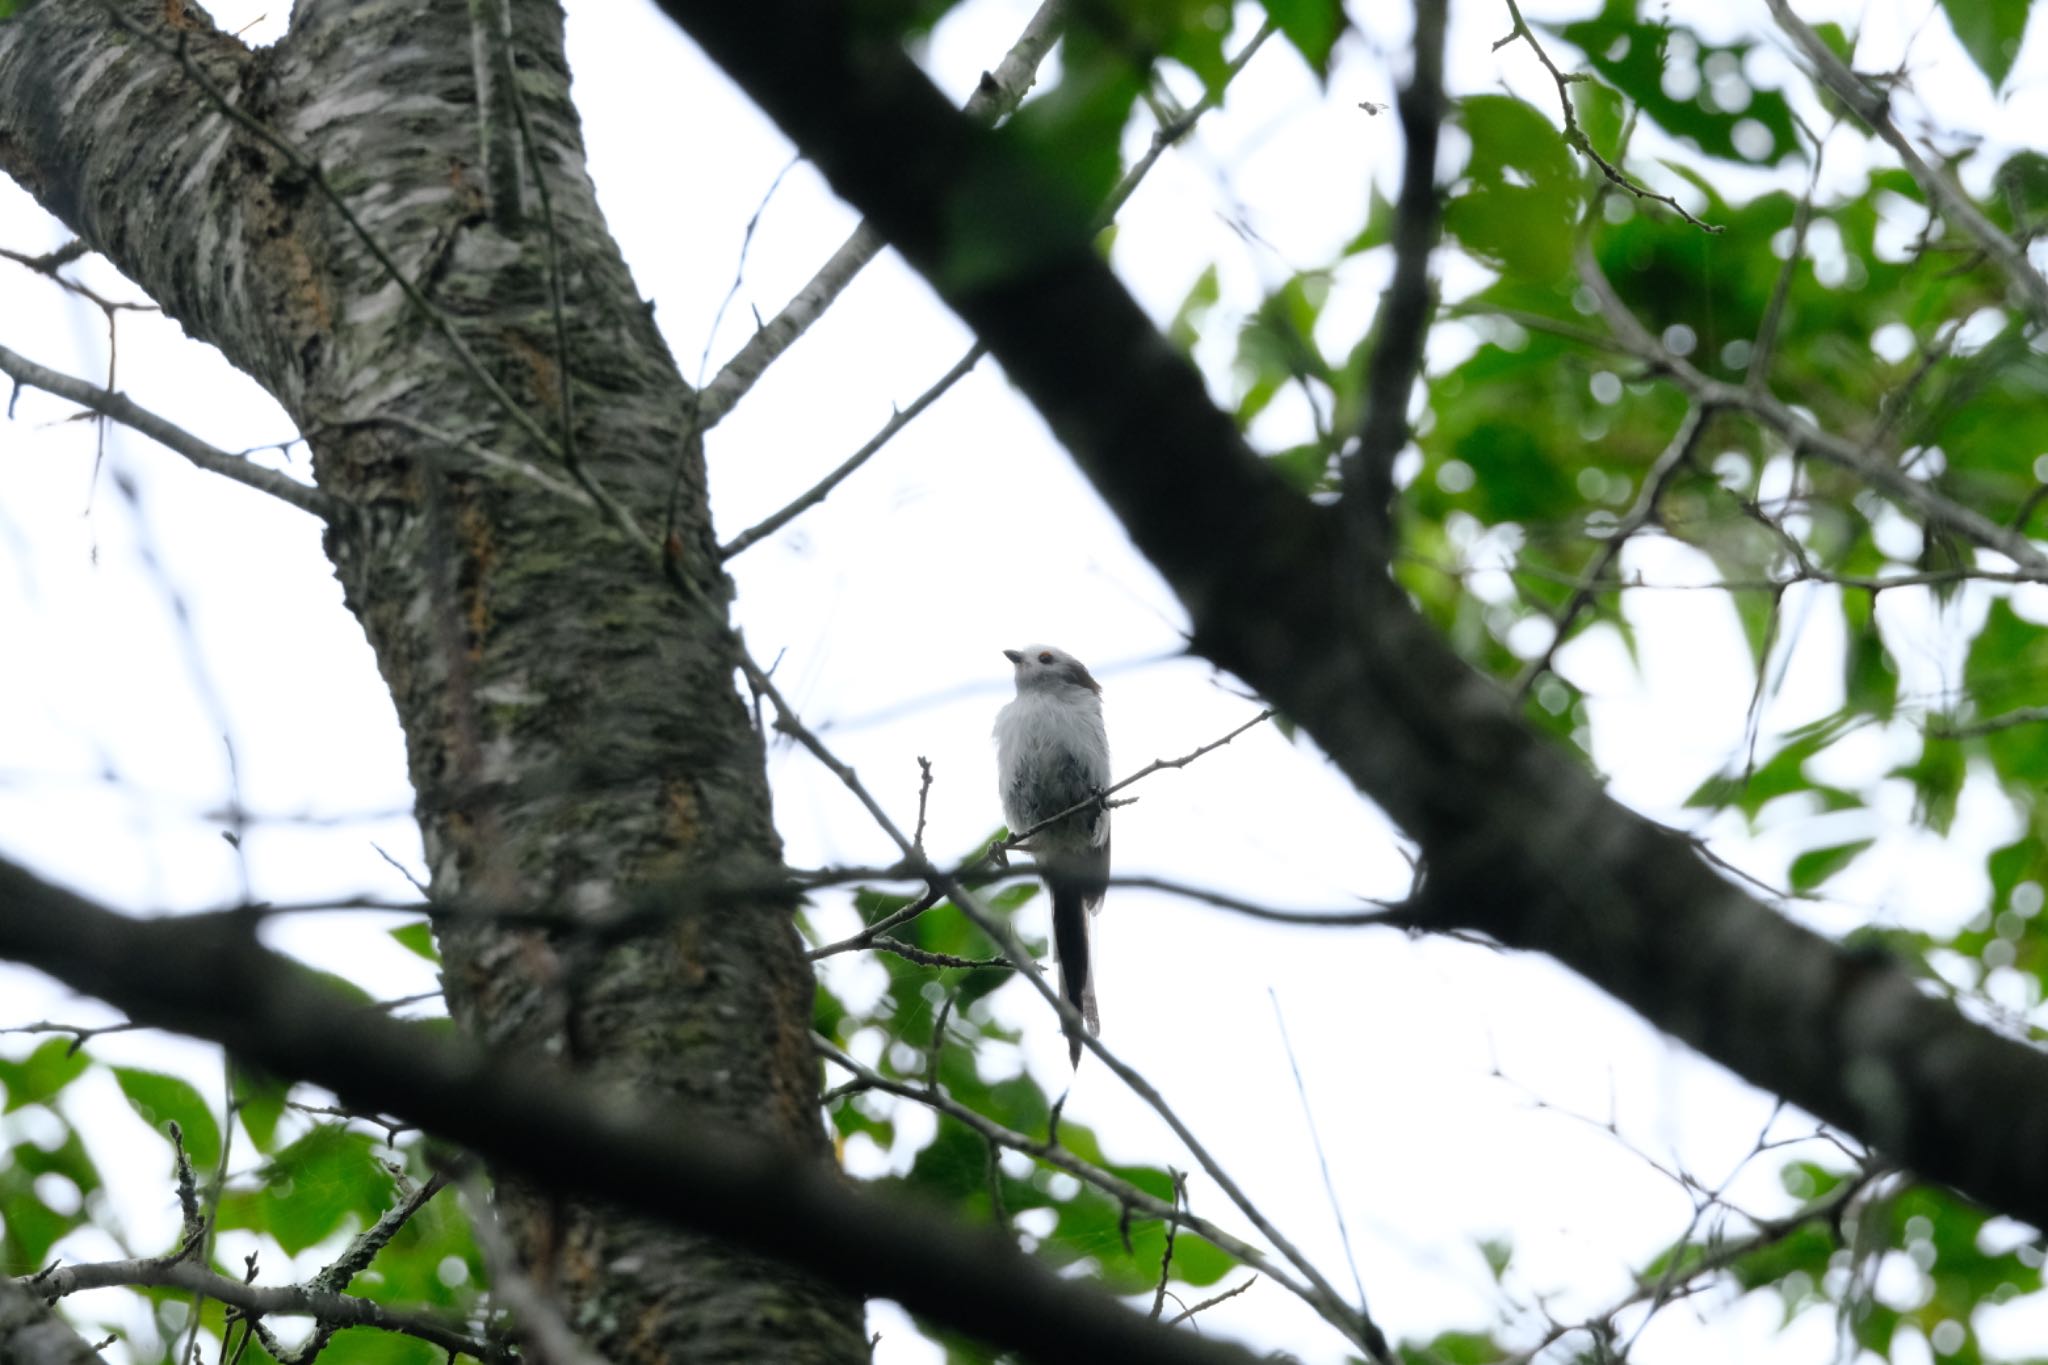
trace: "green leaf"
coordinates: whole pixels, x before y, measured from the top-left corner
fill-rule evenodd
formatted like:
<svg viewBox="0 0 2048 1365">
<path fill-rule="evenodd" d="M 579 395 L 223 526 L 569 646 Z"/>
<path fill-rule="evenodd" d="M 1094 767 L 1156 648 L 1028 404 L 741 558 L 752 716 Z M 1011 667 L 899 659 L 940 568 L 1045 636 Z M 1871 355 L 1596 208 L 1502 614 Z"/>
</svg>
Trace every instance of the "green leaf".
<svg viewBox="0 0 2048 1365">
<path fill-rule="evenodd" d="M 234 1189 L 221 1200 L 221 1226 L 269 1232 L 288 1254 L 296 1255 L 350 1225 L 367 1226 L 388 1206 L 392 1196 L 393 1176 L 375 1156 L 373 1139 L 336 1124 L 317 1128 L 279 1152 L 263 1171 L 264 1183 L 258 1190 Z"/>
<path fill-rule="evenodd" d="M 1793 793 L 1810 792 L 1821 794 L 1824 803 L 1841 807 L 1857 804 L 1852 796 L 1813 781 L 1805 772 L 1806 762 L 1863 723 L 1846 709 L 1796 731 L 1776 754 L 1751 772 L 1733 771 L 1710 778 L 1685 800 L 1688 807 L 1713 809 L 1736 808 L 1754 823 L 1764 806 L 1773 799 Z"/>
<path fill-rule="evenodd" d="M 1247 318 L 1240 328 L 1234 370 L 1244 389 L 1236 407 L 1239 426 L 1248 425 L 1284 386 L 1293 381 L 1314 378 L 1335 389 L 1335 373 L 1314 342 L 1314 330 L 1331 286 L 1327 273 L 1312 271 L 1295 275 L 1263 300 L 1258 310 Z"/>
<path fill-rule="evenodd" d="M 1797 892 L 1811 891 L 1844 869 L 1876 841 L 1867 838 L 1807 851 L 1793 860 L 1789 874 L 1791 888 Z"/>
<path fill-rule="evenodd" d="M 1739 1258 L 1731 1268 L 1739 1284 L 1746 1290 L 1781 1284 L 1795 1271 L 1803 1272 L 1811 1280 L 1817 1282 L 1823 1278 L 1838 1247 L 1836 1237 L 1826 1225 L 1816 1221 L 1803 1224 L 1790 1235 Z"/>
<path fill-rule="evenodd" d="M 335 1336 L 320 1353 L 321 1365 L 440 1365 L 448 1358 L 444 1351 L 427 1342 L 386 1331 L 344 1331 Z"/>
<path fill-rule="evenodd" d="M 1398 1350 L 1403 1365 L 1490 1365 L 1510 1358 L 1509 1352 L 1487 1334 L 1459 1331 L 1448 1331 L 1440 1334 L 1421 1347 L 1404 1344 Z"/>
<path fill-rule="evenodd" d="M 1514 1248 L 1512 1242 L 1502 1238 L 1485 1238 L 1476 1243 L 1486 1262 L 1490 1274 L 1497 1284 L 1502 1280 L 1512 1260 Z"/>
<path fill-rule="evenodd" d="M 1847 707 L 1852 710 L 1868 712 L 1882 719 L 1890 718 L 1897 699 L 1898 676 L 1876 624 L 1874 599 L 1867 593 L 1845 592 L 1841 598 L 1848 632 L 1848 647 L 1845 654 L 1845 691 Z"/>
<path fill-rule="evenodd" d="M 47 1152 L 34 1142 L 22 1142 L 10 1150 L 0 1149 L 0 1264 L 10 1268 L 45 1266 L 50 1246 L 60 1237 L 86 1222 L 83 1213 L 62 1214 L 46 1205 L 36 1188 L 37 1178 L 48 1175 L 62 1176 L 84 1197 L 100 1189 L 101 1180 L 78 1135 L 67 1123 L 62 1143 Z"/>
<path fill-rule="evenodd" d="M 1370 192 L 1366 223 L 1357 235 L 1344 247 L 1343 256 L 1352 256 L 1371 249 L 1390 244 L 1396 216 L 1394 204 L 1374 185 Z"/>
<path fill-rule="evenodd" d="M 189 1082 L 174 1076 L 133 1068 L 112 1068 L 121 1090 L 137 1113 L 161 1134 L 167 1136 L 166 1125 L 174 1121 L 181 1126 L 185 1152 L 200 1170 L 210 1169 L 219 1162 L 221 1147 L 220 1129 L 210 1106 Z"/>
<path fill-rule="evenodd" d="M 2014 64 L 2026 25 L 2030 0 L 1941 0 L 1942 7 L 1958 40 L 1995 89 L 2002 87 Z"/>
<path fill-rule="evenodd" d="M 1963 687 L 1975 719 L 1993 717 L 2042 702 L 2040 679 L 2048 675 L 2048 631 L 2016 614 L 2007 598 L 1993 600 L 1985 624 L 1971 644 L 1964 662 Z M 2000 779 L 2012 790 L 2033 794 L 2048 778 L 2048 724 L 2028 723 L 1995 730 L 1968 745 L 1952 745 L 1958 749 L 1981 747 L 1989 756 Z"/>
<path fill-rule="evenodd" d="M 0 1085 L 6 1091 L 6 1104 L 0 1112 L 12 1112 L 30 1104 L 46 1102 L 91 1066 L 91 1059 L 71 1041 L 63 1038 L 52 1038 L 39 1045 L 28 1057 L 18 1062 L 0 1059 Z"/>
<path fill-rule="evenodd" d="M 1916 793 L 1916 817 L 1937 834 L 1946 834 L 1954 818 L 1966 771 L 1964 747 L 1934 736 L 1926 741 L 1919 760 L 1892 770 L 1891 776 L 1906 778 L 1912 782 Z"/>
<path fill-rule="evenodd" d="M 1199 338 L 1205 322 L 1220 298 L 1220 287 L 1217 267 L 1212 263 L 1202 273 L 1190 288 L 1168 325 L 1166 333 L 1173 345 L 1184 352 L 1191 350 Z"/>
<path fill-rule="evenodd" d="M 1268 15 L 1299 52 L 1320 80 L 1327 80 L 1331 51 L 1346 22 L 1341 0 L 1264 0 L 1264 7 Z"/>
<path fill-rule="evenodd" d="M 233 1072 L 234 1095 L 239 1119 L 258 1151 L 269 1153 L 273 1148 L 288 1089 L 286 1083 L 266 1073 L 256 1071 L 244 1063 L 237 1063 Z"/>
<path fill-rule="evenodd" d="M 1460 100 L 1456 115 L 1473 142 L 1470 159 L 1444 210 L 1444 229 L 1471 253 L 1518 276 L 1547 281 L 1560 277 L 1570 266 L 1574 225 L 1581 196 L 1581 182 L 1562 138 L 1546 116 L 1527 103 L 1509 96 L 1485 95 Z"/>
<path fill-rule="evenodd" d="M 402 946 L 429 962 L 439 965 L 439 958 L 432 934 L 431 921 L 422 920 L 395 928 L 389 931 L 391 937 Z"/>
<path fill-rule="evenodd" d="M 1667 131 L 1692 143 L 1709 156 L 1772 166 L 1799 149 L 1791 109 L 1781 92 L 1751 87 L 1741 73 L 1752 43 L 1712 44 L 1679 25 L 1638 20 L 1635 0 L 1609 0 L 1600 16 L 1562 25 L 1541 25 L 1582 49 L 1591 67 Z M 1692 40 L 1681 47 L 1669 42 L 1674 33 L 1684 33 Z M 1683 66 L 1673 50 L 1684 51 Z"/>
</svg>

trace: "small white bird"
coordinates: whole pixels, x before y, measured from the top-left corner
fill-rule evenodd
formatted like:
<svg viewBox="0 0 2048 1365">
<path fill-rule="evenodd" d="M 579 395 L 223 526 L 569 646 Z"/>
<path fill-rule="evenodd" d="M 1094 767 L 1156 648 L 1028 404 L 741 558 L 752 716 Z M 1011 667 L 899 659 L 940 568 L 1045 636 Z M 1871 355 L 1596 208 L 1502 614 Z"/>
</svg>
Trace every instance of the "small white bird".
<svg viewBox="0 0 2048 1365">
<path fill-rule="evenodd" d="M 1035 645 L 1003 652 L 1015 668 L 1016 697 L 998 712 L 993 733 L 997 743 L 999 791 L 1006 822 L 1014 835 L 1101 794 L 1111 783 L 1109 752 L 1098 684 L 1078 660 L 1056 647 Z M 1027 841 L 1051 895 L 1054 945 L 1063 996 L 1080 1012 L 1090 1033 L 1100 1033 L 1090 962 L 1088 917 L 1100 909 L 1110 869 L 1110 812 L 1100 803 L 1068 815 L 1039 831 Z M 1077 1067 L 1082 1047 L 1081 1037 L 1070 1032 L 1070 1057 Z"/>
</svg>

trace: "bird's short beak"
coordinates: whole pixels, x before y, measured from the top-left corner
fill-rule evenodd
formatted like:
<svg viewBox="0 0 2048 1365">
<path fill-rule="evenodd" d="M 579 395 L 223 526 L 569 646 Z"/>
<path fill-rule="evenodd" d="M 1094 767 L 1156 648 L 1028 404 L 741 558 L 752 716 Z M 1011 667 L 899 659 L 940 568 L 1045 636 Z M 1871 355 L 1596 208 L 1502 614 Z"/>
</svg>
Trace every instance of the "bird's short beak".
<svg viewBox="0 0 2048 1365">
<path fill-rule="evenodd" d="M 1021 652 L 1013 649 L 1006 649 L 1002 651 L 1005 658 L 1007 659 L 1014 665 L 1022 662 L 1023 656 Z"/>
</svg>

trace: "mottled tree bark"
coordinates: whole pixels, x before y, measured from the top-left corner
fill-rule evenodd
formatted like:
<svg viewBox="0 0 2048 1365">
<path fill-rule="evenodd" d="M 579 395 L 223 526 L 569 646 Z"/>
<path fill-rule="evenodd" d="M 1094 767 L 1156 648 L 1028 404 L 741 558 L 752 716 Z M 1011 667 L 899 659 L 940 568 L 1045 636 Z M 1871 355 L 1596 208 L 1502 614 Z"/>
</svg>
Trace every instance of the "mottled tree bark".
<svg viewBox="0 0 2048 1365">
<path fill-rule="evenodd" d="M 0 1275 L 0 1361 L 10 1365 L 106 1365 L 103 1358 L 27 1288 L 8 1277 Z"/>
<path fill-rule="evenodd" d="M 545 0 L 299 0 L 288 38 L 259 52 L 211 29 L 196 10 L 155 0 L 43 0 L 0 30 L 0 165 L 181 322 L 273 392 L 312 442 L 319 486 L 341 506 L 325 543 L 397 704 L 436 896 L 468 905 L 541 904 L 598 915 L 641 887 L 758 874 L 779 864 L 760 744 L 732 683 L 733 656 L 691 401 L 597 209 L 569 91 L 559 8 Z M 680 910 L 670 931 L 600 948 L 543 932 L 497 929 L 482 912 L 441 937 L 448 1005 L 464 1029 L 496 1048 L 545 1054 L 825 1160 L 808 1026 L 813 983 L 782 899 Z M 774 1264 L 630 1216 L 508 1188 L 503 1203 L 529 1263 L 561 1291 L 573 1325 L 611 1361 L 836 1361 L 866 1357 L 859 1304 Z M 564 489 L 582 479 L 667 543 L 671 583 L 615 522 Z M 448 321 L 459 347 L 403 291 L 362 235 L 366 232 Z M 303 165 L 223 110 L 225 99 L 304 155 Z M 551 281 L 550 216 L 565 308 L 559 345 Z M 465 348 L 511 402 L 496 401 L 460 354 Z"/>
</svg>

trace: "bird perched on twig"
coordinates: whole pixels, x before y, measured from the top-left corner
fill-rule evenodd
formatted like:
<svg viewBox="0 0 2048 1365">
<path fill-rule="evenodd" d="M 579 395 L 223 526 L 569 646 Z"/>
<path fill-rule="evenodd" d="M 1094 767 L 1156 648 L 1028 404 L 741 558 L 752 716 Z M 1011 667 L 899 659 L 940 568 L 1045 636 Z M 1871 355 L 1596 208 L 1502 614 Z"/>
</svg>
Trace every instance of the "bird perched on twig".
<svg viewBox="0 0 2048 1365">
<path fill-rule="evenodd" d="M 1036 830 L 1022 845 L 1030 849 L 1052 898 L 1053 939 L 1062 996 L 1080 1013 L 1090 1033 L 1100 1033 L 1090 962 L 1089 917 L 1101 908 L 1110 868 L 1110 815 L 1100 798 L 1110 783 L 1109 753 L 1099 685 L 1077 659 L 1056 647 L 1036 645 L 1003 653 L 1015 667 L 1016 697 L 999 711 L 993 731 L 997 744 L 999 790 L 1005 817 L 1013 836 Z M 1083 1044 L 1078 1033 L 1069 1028 L 1070 1057 L 1077 1067 Z"/>
</svg>

